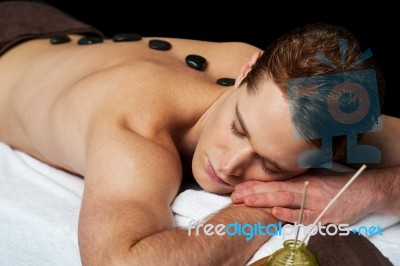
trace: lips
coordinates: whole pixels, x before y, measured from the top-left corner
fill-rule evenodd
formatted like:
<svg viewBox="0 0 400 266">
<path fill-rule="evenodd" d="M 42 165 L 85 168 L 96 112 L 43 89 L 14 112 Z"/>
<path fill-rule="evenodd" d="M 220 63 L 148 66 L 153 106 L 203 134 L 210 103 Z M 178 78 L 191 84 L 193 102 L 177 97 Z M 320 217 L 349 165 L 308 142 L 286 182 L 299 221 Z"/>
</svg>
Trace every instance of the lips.
<svg viewBox="0 0 400 266">
<path fill-rule="evenodd" d="M 206 167 L 208 175 L 217 183 L 226 186 L 231 186 L 230 184 L 222 180 L 216 173 L 209 160 L 207 160 L 207 167 Z"/>
</svg>

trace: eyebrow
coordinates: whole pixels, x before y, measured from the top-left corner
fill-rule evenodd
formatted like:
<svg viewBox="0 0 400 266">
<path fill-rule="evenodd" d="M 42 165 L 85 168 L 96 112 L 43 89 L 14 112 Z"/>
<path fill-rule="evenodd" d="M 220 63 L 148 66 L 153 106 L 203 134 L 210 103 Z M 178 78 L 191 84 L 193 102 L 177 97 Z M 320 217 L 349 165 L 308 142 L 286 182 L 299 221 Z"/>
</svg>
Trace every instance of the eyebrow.
<svg viewBox="0 0 400 266">
<path fill-rule="evenodd" d="M 250 135 L 245 122 L 239 110 L 238 105 L 237 103 L 235 108 L 237 117 L 240 125 L 248 139 L 252 140 L 251 139 L 251 135 Z M 259 155 L 260 158 L 275 167 L 278 171 L 283 172 L 289 172 L 289 170 L 279 164 L 275 161 L 267 157 Z"/>
</svg>

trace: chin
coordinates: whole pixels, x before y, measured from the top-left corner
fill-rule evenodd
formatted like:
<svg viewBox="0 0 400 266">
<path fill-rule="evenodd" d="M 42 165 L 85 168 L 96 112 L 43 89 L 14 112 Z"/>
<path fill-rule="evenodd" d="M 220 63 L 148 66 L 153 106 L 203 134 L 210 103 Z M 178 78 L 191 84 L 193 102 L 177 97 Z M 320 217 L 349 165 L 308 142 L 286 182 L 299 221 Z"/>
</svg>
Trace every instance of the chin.
<svg viewBox="0 0 400 266">
<path fill-rule="evenodd" d="M 201 188 L 208 192 L 216 194 L 226 194 L 231 193 L 233 192 L 233 188 L 228 188 L 216 185 L 210 184 L 209 183 L 203 184 L 206 182 L 198 182 Z"/>
<path fill-rule="evenodd" d="M 229 196 L 233 191 L 234 190 L 220 189 L 216 189 L 212 191 L 210 191 L 206 190 L 211 193 L 223 195 L 227 195 Z"/>
</svg>

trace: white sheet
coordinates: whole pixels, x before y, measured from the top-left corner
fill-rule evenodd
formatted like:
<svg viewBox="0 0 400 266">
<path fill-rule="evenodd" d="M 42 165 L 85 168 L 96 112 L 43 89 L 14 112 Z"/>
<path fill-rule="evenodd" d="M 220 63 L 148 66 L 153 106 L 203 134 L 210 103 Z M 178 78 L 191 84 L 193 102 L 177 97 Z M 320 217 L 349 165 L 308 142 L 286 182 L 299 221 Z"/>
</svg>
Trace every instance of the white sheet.
<svg viewBox="0 0 400 266">
<path fill-rule="evenodd" d="M 51 167 L 21 152 L 13 150 L 8 146 L 0 142 L 0 265 L 24 266 L 29 265 L 66 265 L 70 266 L 81 265 L 77 241 L 77 225 L 81 199 L 83 191 L 83 179 Z M 212 194 L 201 190 L 190 189 L 179 194 L 172 206 L 175 216 L 177 225 L 186 227 L 191 220 L 200 221 L 208 215 L 230 203 L 229 198 Z M 398 240 L 400 233 L 400 217 L 371 217 L 357 223 L 365 225 L 379 225 L 385 228 L 383 236 L 370 237 L 371 241 L 396 265 L 400 265 L 400 244 Z M 260 248 L 251 261 L 266 256 L 282 246 L 282 238 L 274 237 Z"/>
</svg>

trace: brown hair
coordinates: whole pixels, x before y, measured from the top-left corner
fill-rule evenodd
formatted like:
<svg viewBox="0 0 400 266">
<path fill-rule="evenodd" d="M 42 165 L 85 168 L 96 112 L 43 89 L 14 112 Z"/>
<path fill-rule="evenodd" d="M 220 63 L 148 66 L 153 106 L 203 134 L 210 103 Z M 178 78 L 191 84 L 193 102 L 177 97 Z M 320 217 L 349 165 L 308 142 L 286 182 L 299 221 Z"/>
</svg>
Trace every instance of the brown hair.
<svg viewBox="0 0 400 266">
<path fill-rule="evenodd" d="M 305 77 L 312 77 L 341 72 L 346 72 L 364 69 L 373 69 L 376 73 L 376 81 L 378 89 L 380 109 L 383 103 L 384 81 L 382 74 L 375 61 L 371 57 L 358 64 L 353 64 L 359 59 L 362 54 L 358 42 L 352 33 L 340 26 L 335 26 L 322 23 L 317 23 L 298 28 L 284 35 L 271 44 L 253 66 L 251 70 L 243 80 L 242 83 L 247 83 L 248 92 L 251 94 L 256 94 L 265 79 L 269 78 L 279 87 L 285 96 L 288 96 L 287 85 L 287 81 L 291 79 Z M 307 133 L 314 122 L 305 121 L 306 118 L 298 116 L 292 121 L 310 143 L 317 147 L 321 147 L 321 139 L 309 138 Z M 332 151 L 334 160 L 344 160 L 346 153 L 346 136 L 340 136 L 333 139 Z M 303 116 L 307 116 L 309 120 L 319 114 L 323 110 L 315 110 L 315 103 L 310 103 L 309 108 L 302 106 L 293 107 L 302 111 Z M 341 58 L 339 42 L 342 39 L 347 40 L 347 49 L 345 57 Z M 318 52 L 322 54 L 337 67 L 334 68 L 316 56 Z M 373 126 L 372 120 L 378 119 L 375 117 L 370 119 L 369 130 Z M 308 112 L 317 112 L 312 115 Z"/>
</svg>

